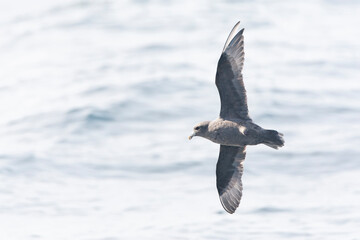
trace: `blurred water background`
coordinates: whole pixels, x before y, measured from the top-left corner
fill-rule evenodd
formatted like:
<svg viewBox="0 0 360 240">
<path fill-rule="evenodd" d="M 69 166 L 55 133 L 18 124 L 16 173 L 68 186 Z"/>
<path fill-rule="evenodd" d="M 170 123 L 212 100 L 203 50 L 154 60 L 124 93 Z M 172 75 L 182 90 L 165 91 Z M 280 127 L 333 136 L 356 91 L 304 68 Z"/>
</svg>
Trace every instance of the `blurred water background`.
<svg viewBox="0 0 360 240">
<path fill-rule="evenodd" d="M 0 1 L 0 239 L 103 240 L 136 239 L 360 239 L 360 43 L 360 2 L 344 0 L 264 1 L 206 1 L 96 0 L 92 1 L 46 0 L 24 1 Z M 277 152 L 263 145 L 248 147 L 243 179 L 244 192 L 240 207 L 234 215 L 227 214 L 221 207 L 215 185 L 215 170 L 219 146 L 204 139 L 196 138 L 189 142 L 187 137 L 199 121 L 216 119 L 219 112 L 219 97 L 214 82 L 216 65 L 224 43 L 232 27 L 240 19 L 245 30 L 245 56 L 244 77 L 247 90 L 250 113 L 254 121 L 265 128 L 277 129 L 285 134 L 286 146 Z"/>
</svg>

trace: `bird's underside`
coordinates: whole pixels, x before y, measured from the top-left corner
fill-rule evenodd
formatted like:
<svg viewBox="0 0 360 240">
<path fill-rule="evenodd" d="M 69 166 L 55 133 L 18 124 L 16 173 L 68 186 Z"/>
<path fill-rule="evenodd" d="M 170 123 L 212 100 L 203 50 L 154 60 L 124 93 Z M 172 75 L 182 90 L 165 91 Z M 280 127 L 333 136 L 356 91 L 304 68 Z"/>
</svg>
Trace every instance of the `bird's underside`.
<svg viewBox="0 0 360 240">
<path fill-rule="evenodd" d="M 242 71 L 244 59 L 244 42 L 243 33 L 244 29 L 239 30 L 240 21 L 234 27 L 230 33 L 218 62 L 216 77 L 216 85 L 219 92 L 221 103 L 220 115 L 218 119 L 211 122 L 207 121 L 201 123 L 194 127 L 194 133 L 188 138 L 190 139 L 194 136 L 200 136 L 208 139 L 216 143 L 220 144 L 220 151 L 216 169 L 217 187 L 221 203 L 225 210 L 229 213 L 234 213 L 240 202 L 242 195 L 242 183 L 241 179 L 243 172 L 243 164 L 246 154 L 246 145 L 254 145 L 262 143 L 276 149 L 284 145 L 284 141 L 281 134 L 274 130 L 266 130 L 253 123 L 249 115 L 248 110 L 246 92 L 243 81 Z"/>
<path fill-rule="evenodd" d="M 219 91 L 221 102 L 220 118 L 225 119 L 230 119 L 234 118 L 251 121 L 248 112 L 246 93 L 243 81 L 242 72 L 244 57 L 244 46 L 243 29 L 238 32 L 240 21 L 234 27 L 229 35 L 219 60 L 216 76 L 216 85 Z M 218 162 L 216 168 L 217 187 L 221 203 L 225 210 L 230 213 L 234 213 L 240 202 L 243 188 L 241 179 L 243 172 L 243 164 L 246 154 L 246 146 L 231 146 L 221 145 Z"/>
</svg>

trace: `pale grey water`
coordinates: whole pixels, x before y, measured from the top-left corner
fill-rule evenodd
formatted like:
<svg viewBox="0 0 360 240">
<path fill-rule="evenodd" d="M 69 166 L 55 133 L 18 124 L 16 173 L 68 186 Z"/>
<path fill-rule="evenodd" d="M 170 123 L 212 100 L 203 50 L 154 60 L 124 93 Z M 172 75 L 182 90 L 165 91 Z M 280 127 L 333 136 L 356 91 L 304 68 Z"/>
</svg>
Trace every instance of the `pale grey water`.
<svg viewBox="0 0 360 240">
<path fill-rule="evenodd" d="M 143 239 L 360 239 L 360 129 L 359 125 L 360 115 L 360 1 L 354 1 L 63 1 L 4 1 L 0 2 L 0 224 L 0 239 L 87 239 L 92 240 Z M 214 82 L 216 64 L 229 31 L 239 19 L 245 28 L 246 59 L 244 70 L 250 113 L 255 122 L 266 128 L 277 129 L 285 134 L 286 145 L 279 152 L 264 146 L 249 147 L 245 163 L 244 192 L 240 207 L 234 215 L 225 214 L 219 202 L 215 186 L 215 166 L 218 154 L 218 146 L 201 138 L 188 142 L 187 137 L 197 122 L 216 118 L 219 111 L 219 98 Z"/>
</svg>

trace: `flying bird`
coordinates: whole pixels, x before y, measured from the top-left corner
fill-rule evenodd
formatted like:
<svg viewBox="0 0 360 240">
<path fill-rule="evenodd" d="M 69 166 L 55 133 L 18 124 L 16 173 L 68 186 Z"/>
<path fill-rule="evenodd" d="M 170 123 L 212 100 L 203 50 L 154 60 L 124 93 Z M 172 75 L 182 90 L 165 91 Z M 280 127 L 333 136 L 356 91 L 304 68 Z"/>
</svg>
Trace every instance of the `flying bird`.
<svg viewBox="0 0 360 240">
<path fill-rule="evenodd" d="M 233 214 L 241 201 L 243 187 L 241 178 L 243 174 L 243 164 L 246 154 L 246 146 L 251 145 L 264 144 L 272 148 L 277 149 L 284 145 L 283 134 L 273 130 L 264 129 L 253 122 L 249 115 L 247 101 L 246 91 L 244 85 L 242 73 L 244 58 L 244 39 L 243 35 L 244 29 L 239 30 L 240 21 L 233 28 L 226 41 L 218 63 L 215 83 L 219 92 L 221 103 L 221 108 L 219 117 L 212 121 L 205 121 L 198 124 L 194 127 L 193 132 L 189 139 L 190 140 L 195 136 L 199 136 L 207 139 L 220 145 L 220 152 L 216 168 L 217 188 L 221 204 L 228 213 Z"/>
</svg>

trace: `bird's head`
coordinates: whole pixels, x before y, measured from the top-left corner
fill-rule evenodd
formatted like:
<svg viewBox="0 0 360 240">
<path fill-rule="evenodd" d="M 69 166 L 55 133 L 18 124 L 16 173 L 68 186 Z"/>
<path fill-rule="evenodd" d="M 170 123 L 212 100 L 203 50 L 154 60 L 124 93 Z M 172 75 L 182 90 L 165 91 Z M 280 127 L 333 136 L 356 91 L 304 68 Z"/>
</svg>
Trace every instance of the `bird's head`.
<svg viewBox="0 0 360 240">
<path fill-rule="evenodd" d="M 208 131 L 208 126 L 210 122 L 209 121 L 206 121 L 202 122 L 196 125 L 193 130 L 193 133 L 189 136 L 189 140 L 190 140 L 195 136 L 200 136 L 205 137 L 205 136 Z"/>
</svg>

